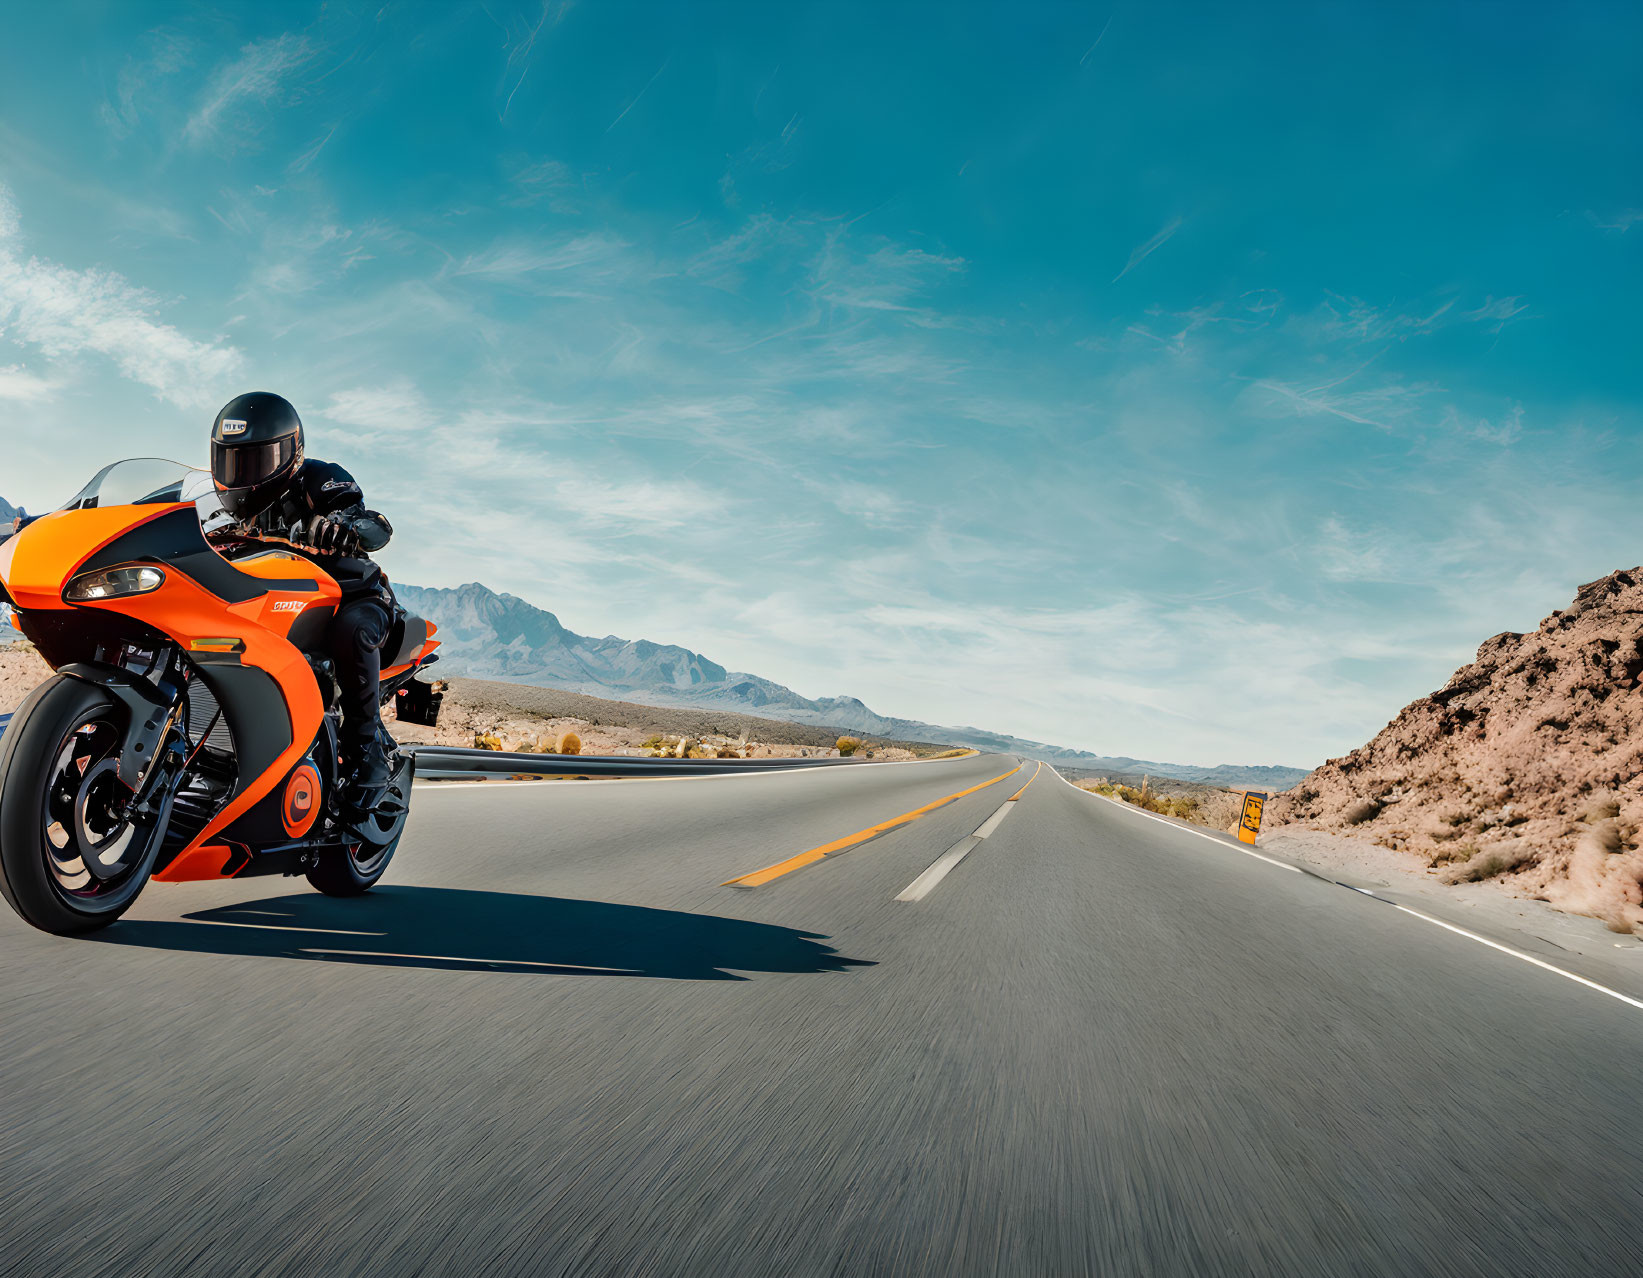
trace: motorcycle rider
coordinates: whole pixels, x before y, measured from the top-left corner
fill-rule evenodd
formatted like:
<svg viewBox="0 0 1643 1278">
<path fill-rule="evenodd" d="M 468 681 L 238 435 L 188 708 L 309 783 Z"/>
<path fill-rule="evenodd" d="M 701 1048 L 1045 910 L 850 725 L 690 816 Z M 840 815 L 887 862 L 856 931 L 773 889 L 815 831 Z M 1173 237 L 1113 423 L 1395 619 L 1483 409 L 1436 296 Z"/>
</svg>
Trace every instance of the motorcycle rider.
<svg viewBox="0 0 1643 1278">
<path fill-rule="evenodd" d="M 217 414 L 211 430 L 211 470 L 221 504 L 237 522 L 211 537 L 226 557 L 260 548 L 259 539 L 282 539 L 326 569 L 342 588 L 342 600 L 329 628 L 328 643 L 340 686 L 343 725 L 344 803 L 359 813 L 373 808 L 392 775 L 380 719 L 381 652 L 392 631 L 398 606 L 387 578 L 368 555 L 386 546 L 394 530 L 385 516 L 364 506 L 362 488 L 343 467 L 306 456 L 302 423 L 293 405 L 277 394 L 258 391 L 232 398 Z"/>
</svg>

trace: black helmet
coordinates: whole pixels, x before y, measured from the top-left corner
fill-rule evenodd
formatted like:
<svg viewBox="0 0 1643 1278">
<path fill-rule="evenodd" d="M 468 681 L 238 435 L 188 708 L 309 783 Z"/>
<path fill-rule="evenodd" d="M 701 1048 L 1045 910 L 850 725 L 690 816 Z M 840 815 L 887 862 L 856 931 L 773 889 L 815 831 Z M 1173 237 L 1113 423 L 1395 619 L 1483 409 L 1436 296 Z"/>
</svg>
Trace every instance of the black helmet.
<svg viewBox="0 0 1643 1278">
<path fill-rule="evenodd" d="M 249 519 L 265 509 L 304 461 L 304 436 L 301 421 L 294 407 L 285 399 L 270 392 L 253 392 L 236 397 L 220 410 L 213 425 L 211 436 L 212 475 L 224 508 L 238 519 Z"/>
</svg>

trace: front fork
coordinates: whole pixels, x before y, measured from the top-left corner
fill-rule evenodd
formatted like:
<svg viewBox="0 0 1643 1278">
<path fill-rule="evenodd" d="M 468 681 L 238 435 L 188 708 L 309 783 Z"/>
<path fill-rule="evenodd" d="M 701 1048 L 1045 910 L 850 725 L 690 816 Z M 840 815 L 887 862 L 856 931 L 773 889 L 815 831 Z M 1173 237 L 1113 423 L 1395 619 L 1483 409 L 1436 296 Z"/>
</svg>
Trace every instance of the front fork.
<svg viewBox="0 0 1643 1278">
<path fill-rule="evenodd" d="M 57 673 L 93 685 L 111 696 L 123 710 L 126 718 L 117 764 L 117 779 L 132 793 L 121 814 L 127 819 L 154 823 L 153 840 L 163 841 L 170 820 L 177 784 L 188 758 L 187 735 L 178 728 L 186 695 L 165 676 L 159 686 L 123 667 L 104 662 L 85 662 L 63 665 Z"/>
</svg>

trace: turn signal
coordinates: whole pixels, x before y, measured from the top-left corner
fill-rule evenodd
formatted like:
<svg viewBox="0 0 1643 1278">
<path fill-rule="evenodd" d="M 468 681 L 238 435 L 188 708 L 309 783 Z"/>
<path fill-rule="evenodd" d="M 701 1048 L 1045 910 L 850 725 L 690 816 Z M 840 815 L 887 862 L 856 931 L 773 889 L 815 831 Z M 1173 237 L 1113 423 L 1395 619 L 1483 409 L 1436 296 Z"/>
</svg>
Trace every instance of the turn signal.
<svg viewBox="0 0 1643 1278">
<path fill-rule="evenodd" d="M 85 574 L 73 579 L 64 591 L 64 599 L 69 602 L 87 602 L 148 593 L 158 589 L 165 579 L 165 574 L 158 568 L 147 566 L 133 566 L 109 569 Z"/>
</svg>

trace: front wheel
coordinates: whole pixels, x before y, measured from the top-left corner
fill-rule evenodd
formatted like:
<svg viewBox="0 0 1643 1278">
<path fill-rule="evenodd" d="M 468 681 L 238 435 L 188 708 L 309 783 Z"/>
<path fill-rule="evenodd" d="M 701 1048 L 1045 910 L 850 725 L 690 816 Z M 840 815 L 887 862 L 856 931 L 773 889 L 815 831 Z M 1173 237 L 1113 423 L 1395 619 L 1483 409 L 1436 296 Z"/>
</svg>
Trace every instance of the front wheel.
<svg viewBox="0 0 1643 1278">
<path fill-rule="evenodd" d="M 126 811 L 131 795 L 117 776 L 124 712 L 102 691 L 77 679 L 56 675 L 25 700 L 0 740 L 0 893 L 25 921 L 46 932 L 70 935 L 109 925 L 129 907 L 148 880 L 159 844 L 154 823 L 131 820 Z"/>
</svg>

